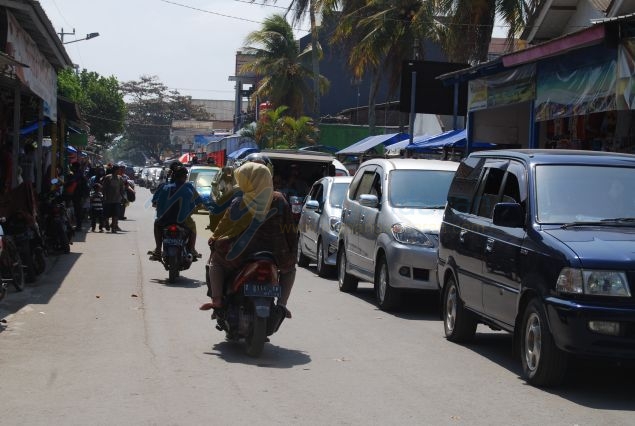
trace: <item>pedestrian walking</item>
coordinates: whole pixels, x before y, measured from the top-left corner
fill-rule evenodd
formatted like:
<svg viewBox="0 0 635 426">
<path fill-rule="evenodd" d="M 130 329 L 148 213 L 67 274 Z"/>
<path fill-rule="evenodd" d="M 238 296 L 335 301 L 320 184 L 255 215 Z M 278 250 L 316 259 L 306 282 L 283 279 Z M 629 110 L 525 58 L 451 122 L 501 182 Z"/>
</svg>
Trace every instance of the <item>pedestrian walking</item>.
<svg viewBox="0 0 635 426">
<path fill-rule="evenodd" d="M 108 174 L 103 178 L 102 187 L 104 198 L 104 214 L 106 222 L 105 227 L 113 233 L 115 233 L 121 230 L 118 225 L 118 220 L 122 203 L 124 199 L 125 184 L 122 176 L 123 170 L 119 165 L 113 165 L 110 174 Z M 112 221 L 109 223 L 109 218 Z"/>
</svg>

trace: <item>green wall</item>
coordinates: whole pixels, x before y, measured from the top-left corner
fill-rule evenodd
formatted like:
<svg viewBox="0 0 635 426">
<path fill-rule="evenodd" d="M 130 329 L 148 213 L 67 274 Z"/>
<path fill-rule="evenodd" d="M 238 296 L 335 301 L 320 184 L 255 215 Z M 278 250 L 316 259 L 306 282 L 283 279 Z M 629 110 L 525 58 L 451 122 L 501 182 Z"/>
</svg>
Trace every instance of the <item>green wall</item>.
<svg viewBox="0 0 635 426">
<path fill-rule="evenodd" d="M 323 145 L 332 146 L 343 149 L 371 135 L 367 126 L 362 126 L 338 124 L 319 124 L 320 136 L 318 144 Z M 392 133 L 398 132 L 398 129 L 378 127 L 377 126 L 375 134 Z"/>
</svg>

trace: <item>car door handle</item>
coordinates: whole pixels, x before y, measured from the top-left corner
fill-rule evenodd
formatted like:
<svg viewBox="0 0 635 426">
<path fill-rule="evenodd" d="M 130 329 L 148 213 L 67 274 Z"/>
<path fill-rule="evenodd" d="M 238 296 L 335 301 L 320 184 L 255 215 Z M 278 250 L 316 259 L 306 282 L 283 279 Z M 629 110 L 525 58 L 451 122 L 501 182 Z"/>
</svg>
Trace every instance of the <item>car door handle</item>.
<svg viewBox="0 0 635 426">
<path fill-rule="evenodd" d="M 459 237 L 459 241 L 462 243 L 464 243 L 465 237 L 468 231 L 465 229 L 464 229 L 460 231 Z"/>
<path fill-rule="evenodd" d="M 494 239 L 490 238 L 488 238 L 486 244 L 485 248 L 486 252 L 492 252 L 494 244 Z"/>
</svg>

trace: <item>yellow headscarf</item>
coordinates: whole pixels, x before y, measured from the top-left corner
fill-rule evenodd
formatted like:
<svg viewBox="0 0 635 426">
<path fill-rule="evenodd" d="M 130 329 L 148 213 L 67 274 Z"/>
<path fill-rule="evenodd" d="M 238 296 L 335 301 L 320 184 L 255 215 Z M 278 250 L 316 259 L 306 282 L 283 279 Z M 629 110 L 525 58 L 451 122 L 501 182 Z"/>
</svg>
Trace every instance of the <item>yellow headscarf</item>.
<svg viewBox="0 0 635 426">
<path fill-rule="evenodd" d="M 212 239 L 216 240 L 235 237 L 248 228 L 254 219 L 263 222 L 268 214 L 273 196 L 273 184 L 271 172 L 266 166 L 258 163 L 249 162 L 241 166 L 233 172 L 238 186 L 243 195 L 241 205 L 241 210 L 246 210 L 237 217 L 232 217 L 231 211 L 226 211 L 213 231 Z"/>
</svg>

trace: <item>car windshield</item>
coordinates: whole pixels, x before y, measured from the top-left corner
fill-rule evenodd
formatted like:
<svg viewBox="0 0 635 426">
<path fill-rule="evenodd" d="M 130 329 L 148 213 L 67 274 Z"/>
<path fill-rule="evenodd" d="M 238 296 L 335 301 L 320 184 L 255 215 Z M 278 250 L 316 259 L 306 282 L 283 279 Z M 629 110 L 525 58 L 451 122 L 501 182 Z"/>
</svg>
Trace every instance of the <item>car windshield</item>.
<svg viewBox="0 0 635 426">
<path fill-rule="evenodd" d="M 447 198 L 448 190 L 454 176 L 454 171 L 448 170 L 395 170 L 391 172 L 389 192 L 389 203 L 393 206 L 399 208 L 444 208 Z"/>
<path fill-rule="evenodd" d="M 213 179 L 216 174 L 215 170 L 214 172 L 197 172 L 191 173 L 190 180 L 194 182 L 196 187 L 211 187 Z"/>
<path fill-rule="evenodd" d="M 341 208 L 343 203 L 344 197 L 349 186 L 349 183 L 333 183 L 330 194 L 330 204 L 332 207 Z"/>
<path fill-rule="evenodd" d="M 627 222 L 635 217 L 635 168 L 610 166 L 576 165 L 538 165 L 536 171 L 535 176 L 537 219 L 540 223 L 572 224 L 594 222 Z"/>
</svg>

